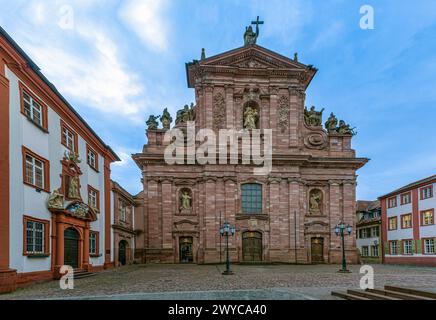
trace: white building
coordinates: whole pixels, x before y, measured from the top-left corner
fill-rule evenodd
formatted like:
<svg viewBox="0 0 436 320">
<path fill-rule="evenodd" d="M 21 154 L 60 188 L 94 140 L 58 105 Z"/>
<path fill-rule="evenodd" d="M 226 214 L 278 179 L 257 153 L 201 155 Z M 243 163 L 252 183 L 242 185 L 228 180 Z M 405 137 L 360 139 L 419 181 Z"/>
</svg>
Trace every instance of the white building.
<svg viewBox="0 0 436 320">
<path fill-rule="evenodd" d="M 17 286 L 31 281 L 56 278 L 62 265 L 70 265 L 80 270 L 94 271 L 113 265 L 111 233 L 110 163 L 119 160 L 117 156 L 98 136 L 43 75 L 32 61 L 0 27 L 0 184 L 1 188 L 0 225 L 0 292 L 11 291 Z"/>
<path fill-rule="evenodd" d="M 382 222 L 384 250 L 384 254 L 383 259 L 384 263 L 425 265 L 436 266 L 436 233 L 435 216 L 436 199 L 434 195 L 434 191 L 436 184 L 436 175 L 435 175 L 410 184 L 392 192 L 379 198 L 381 202 L 382 212 Z"/>
</svg>

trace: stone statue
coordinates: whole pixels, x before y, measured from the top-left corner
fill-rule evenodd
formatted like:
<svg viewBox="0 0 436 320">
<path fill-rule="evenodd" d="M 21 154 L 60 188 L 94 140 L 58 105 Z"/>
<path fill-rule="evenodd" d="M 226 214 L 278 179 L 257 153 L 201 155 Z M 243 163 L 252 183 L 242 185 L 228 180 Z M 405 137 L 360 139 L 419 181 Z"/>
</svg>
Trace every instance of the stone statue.
<svg viewBox="0 0 436 320">
<path fill-rule="evenodd" d="M 181 209 L 184 210 L 190 210 L 191 208 L 191 199 L 192 199 L 190 195 L 189 196 L 189 192 L 185 190 L 182 194 L 181 197 L 182 202 Z"/>
<path fill-rule="evenodd" d="M 71 151 L 65 151 L 64 156 L 65 159 L 69 160 L 69 161 L 74 163 L 77 164 L 81 163 L 81 160 L 79 158 L 79 154 L 74 152 L 74 151 L 69 150 Z"/>
<path fill-rule="evenodd" d="M 310 212 L 320 212 L 321 210 L 322 196 L 322 192 L 319 190 L 316 189 L 311 191 L 309 201 L 310 208 Z"/>
<path fill-rule="evenodd" d="M 167 109 L 168 108 L 165 108 L 161 117 L 160 116 L 160 120 L 163 126 L 163 129 L 167 129 L 166 130 L 170 129 L 170 126 L 173 119 L 172 118 L 170 114 Z"/>
<path fill-rule="evenodd" d="M 335 113 L 331 113 L 329 118 L 328 119 L 325 123 L 325 126 L 328 131 L 328 132 L 332 132 L 337 130 L 338 120 L 334 114 Z"/>
<path fill-rule="evenodd" d="M 79 182 L 79 177 L 75 176 L 70 178 L 68 192 L 68 198 L 73 199 L 80 199 Z"/>
<path fill-rule="evenodd" d="M 195 104 L 191 103 L 190 107 L 187 105 L 184 106 L 184 108 L 177 111 L 175 123 L 177 125 L 180 123 L 185 123 L 188 121 L 194 121 L 195 119 L 195 114 L 194 105 Z"/>
<path fill-rule="evenodd" d="M 257 127 L 258 113 L 257 109 L 250 106 L 247 106 L 244 112 L 244 128 L 247 129 L 256 129 Z"/>
<path fill-rule="evenodd" d="M 356 128 L 352 128 L 347 124 L 346 124 L 344 120 L 340 120 L 339 123 L 339 128 L 338 126 L 337 131 L 339 134 L 350 135 L 356 135 L 356 132 L 353 130 Z"/>
<path fill-rule="evenodd" d="M 148 130 L 156 130 L 158 127 L 158 123 L 157 121 L 158 117 L 153 115 L 150 115 L 149 119 L 146 121 L 147 127 L 148 125 Z"/>
<path fill-rule="evenodd" d="M 259 26 L 260 24 L 264 24 L 264 21 L 259 21 L 259 16 L 258 16 L 256 21 L 253 21 L 250 23 L 256 25 L 256 32 L 254 32 L 252 26 L 246 27 L 246 30 L 244 34 L 244 46 L 256 44 L 258 36 L 259 36 Z"/>
<path fill-rule="evenodd" d="M 59 189 L 55 189 L 50 195 L 48 201 L 48 208 L 59 209 L 63 209 L 64 207 L 64 196 L 62 193 L 60 187 Z"/>
<path fill-rule="evenodd" d="M 307 107 L 305 107 L 304 114 L 305 121 L 308 126 L 316 127 L 322 125 L 322 114 L 324 110 L 324 108 L 320 111 L 316 111 L 315 108 L 315 106 L 313 106 L 309 109 L 311 110 L 307 110 Z"/>
</svg>

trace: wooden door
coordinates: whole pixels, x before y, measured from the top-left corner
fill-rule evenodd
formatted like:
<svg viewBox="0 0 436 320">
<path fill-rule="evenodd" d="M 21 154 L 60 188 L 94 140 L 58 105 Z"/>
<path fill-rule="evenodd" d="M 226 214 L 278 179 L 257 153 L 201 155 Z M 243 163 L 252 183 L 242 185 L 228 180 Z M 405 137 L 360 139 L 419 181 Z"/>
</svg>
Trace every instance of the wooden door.
<svg viewBox="0 0 436 320">
<path fill-rule="evenodd" d="M 80 237 L 78 233 L 75 229 L 71 228 L 69 228 L 64 231 L 64 264 L 70 266 L 74 268 L 78 268 L 79 266 L 79 243 Z"/>
<path fill-rule="evenodd" d="M 316 264 L 317 263 L 322 263 L 324 262 L 323 251 L 323 238 L 312 238 L 311 241 L 311 262 Z"/>
<path fill-rule="evenodd" d="M 258 262 L 262 261 L 262 234 L 259 232 L 244 232 L 243 235 L 242 245 L 243 253 L 243 260 L 247 262 Z"/>
</svg>

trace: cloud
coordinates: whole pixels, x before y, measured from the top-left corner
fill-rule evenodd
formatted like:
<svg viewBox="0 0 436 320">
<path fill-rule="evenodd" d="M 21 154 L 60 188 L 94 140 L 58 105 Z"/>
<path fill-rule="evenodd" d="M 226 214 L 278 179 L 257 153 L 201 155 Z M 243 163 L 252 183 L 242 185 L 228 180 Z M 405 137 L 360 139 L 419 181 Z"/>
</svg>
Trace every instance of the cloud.
<svg viewBox="0 0 436 320">
<path fill-rule="evenodd" d="M 151 48 L 157 51 L 165 51 L 168 46 L 168 42 L 167 38 L 168 34 L 168 27 L 166 21 L 165 23 L 164 10 L 167 5 L 167 0 L 127 0 L 120 10 L 119 15 L 124 23 L 147 45 Z"/>
</svg>

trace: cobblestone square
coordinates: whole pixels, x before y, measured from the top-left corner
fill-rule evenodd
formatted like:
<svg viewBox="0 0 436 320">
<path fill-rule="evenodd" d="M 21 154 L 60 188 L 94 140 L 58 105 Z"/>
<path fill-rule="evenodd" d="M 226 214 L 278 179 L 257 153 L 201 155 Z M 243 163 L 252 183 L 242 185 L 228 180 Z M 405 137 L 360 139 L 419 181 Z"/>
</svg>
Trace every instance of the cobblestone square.
<svg viewBox="0 0 436 320">
<path fill-rule="evenodd" d="M 73 290 L 61 290 L 58 281 L 53 281 L 36 284 L 20 289 L 13 293 L 1 295 L 0 299 L 127 299 L 135 300 L 142 299 L 211 299 L 215 300 L 226 299 L 265 299 L 284 300 L 337 299 L 329 294 L 333 290 L 343 290 L 353 288 L 358 288 L 361 275 L 359 273 L 360 265 L 350 266 L 351 274 L 338 274 L 339 265 L 233 265 L 232 269 L 235 274 L 231 276 L 225 276 L 221 274 L 225 267 L 224 265 L 148 265 L 134 265 L 105 271 L 89 278 L 75 280 L 75 286 Z M 392 285 L 422 289 L 436 292 L 436 268 L 430 268 L 406 266 L 374 265 L 375 281 L 375 287 L 382 287 L 386 285 Z"/>
</svg>

